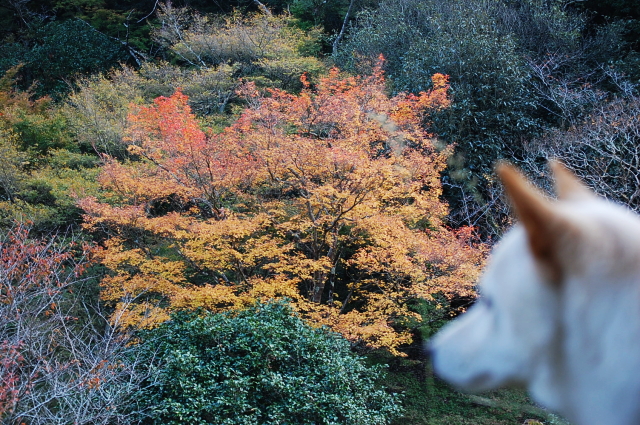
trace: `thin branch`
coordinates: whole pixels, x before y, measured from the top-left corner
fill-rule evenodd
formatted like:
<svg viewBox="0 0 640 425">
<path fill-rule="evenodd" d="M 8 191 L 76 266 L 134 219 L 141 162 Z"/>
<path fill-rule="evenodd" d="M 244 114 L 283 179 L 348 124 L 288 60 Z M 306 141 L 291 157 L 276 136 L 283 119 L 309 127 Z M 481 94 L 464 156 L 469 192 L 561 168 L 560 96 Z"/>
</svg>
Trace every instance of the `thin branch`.
<svg viewBox="0 0 640 425">
<path fill-rule="evenodd" d="M 149 14 L 142 18 L 138 21 L 136 22 L 139 23 L 146 19 L 154 13 L 158 5 L 159 1 L 160 0 L 156 0 L 156 1 L 152 10 Z"/>
<path fill-rule="evenodd" d="M 263 3 L 258 0 L 253 0 L 253 2 L 258 8 L 261 12 L 267 16 L 272 17 L 272 13 L 271 12 Z"/>
</svg>

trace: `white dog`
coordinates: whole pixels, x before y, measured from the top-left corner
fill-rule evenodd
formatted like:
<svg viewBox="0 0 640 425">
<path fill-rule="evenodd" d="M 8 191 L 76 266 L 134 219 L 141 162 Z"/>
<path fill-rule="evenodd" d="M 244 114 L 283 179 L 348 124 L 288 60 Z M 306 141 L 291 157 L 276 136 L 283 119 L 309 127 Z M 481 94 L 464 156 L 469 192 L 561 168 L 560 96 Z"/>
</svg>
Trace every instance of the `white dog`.
<svg viewBox="0 0 640 425">
<path fill-rule="evenodd" d="M 560 164 L 552 163 L 559 201 L 552 202 L 535 190 L 515 168 L 502 164 L 497 169 L 521 223 L 508 232 L 494 250 L 480 284 L 481 297 L 469 311 L 448 325 L 432 340 L 430 347 L 436 373 L 457 387 L 471 391 L 481 391 L 512 383 L 525 384 L 536 401 L 564 416 L 576 425 L 640 425 L 640 218 L 629 210 L 598 198 Z"/>
</svg>

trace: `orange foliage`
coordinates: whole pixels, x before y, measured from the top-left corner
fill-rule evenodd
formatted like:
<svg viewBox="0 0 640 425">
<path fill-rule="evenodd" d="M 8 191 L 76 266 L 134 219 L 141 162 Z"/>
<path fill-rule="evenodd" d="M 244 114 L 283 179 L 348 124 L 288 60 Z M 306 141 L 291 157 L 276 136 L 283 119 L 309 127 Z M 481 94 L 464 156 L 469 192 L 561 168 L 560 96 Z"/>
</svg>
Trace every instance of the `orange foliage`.
<svg viewBox="0 0 640 425">
<path fill-rule="evenodd" d="M 412 315 L 407 306 L 409 300 L 438 292 L 467 295 L 471 292 L 484 252 L 471 242 L 470 228 L 452 232 L 442 225 L 448 208 L 441 200 L 440 174 L 449 151 L 438 152 L 423 125 L 430 110 L 449 106 L 447 76 L 435 75 L 433 90 L 415 95 L 386 96 L 384 76 L 379 66 L 371 76 L 342 78 L 335 68 L 313 88 L 303 75 L 303 91 L 297 96 L 275 88 L 263 97 L 250 82 L 240 88 L 249 105 L 235 124 L 218 134 L 202 129 L 188 107 L 186 96 L 179 92 L 168 98 L 158 98 L 152 106 L 137 108 L 129 117 L 128 141 L 132 160 L 124 165 L 107 158 L 100 180 L 107 203 L 90 198 L 80 200 L 88 228 L 103 233 L 107 239 L 100 257 L 110 273 L 103 281 L 102 298 L 117 307 L 117 314 L 126 313 L 130 325 L 149 326 L 164 320 L 172 309 L 204 307 L 215 311 L 242 306 L 259 299 L 287 297 L 315 323 L 329 325 L 352 340 L 397 352 L 398 345 L 411 341 L 409 333 L 395 330 L 393 321 Z"/>
</svg>

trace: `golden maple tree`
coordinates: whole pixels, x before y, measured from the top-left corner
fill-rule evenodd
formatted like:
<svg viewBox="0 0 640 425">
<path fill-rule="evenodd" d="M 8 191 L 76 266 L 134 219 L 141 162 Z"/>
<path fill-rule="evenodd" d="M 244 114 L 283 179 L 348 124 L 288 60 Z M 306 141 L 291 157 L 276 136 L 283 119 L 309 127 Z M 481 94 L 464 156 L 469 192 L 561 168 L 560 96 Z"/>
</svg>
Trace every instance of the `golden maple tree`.
<svg viewBox="0 0 640 425">
<path fill-rule="evenodd" d="M 432 135 L 424 130 L 430 111 L 449 106 L 447 77 L 436 73 L 432 90 L 415 95 L 405 94 L 389 97 L 385 92 L 385 80 L 379 65 L 369 77 L 342 77 L 335 68 L 314 87 L 302 76 L 303 89 L 299 95 L 272 88 L 265 96 L 251 83 L 244 84 L 240 90 L 248 105 L 236 123 L 217 134 L 201 126 L 187 104 L 187 97 L 178 91 L 173 96 L 157 98 L 153 105 L 132 109 L 126 141 L 131 159 L 123 164 L 107 157 L 99 179 L 104 197 L 80 199 L 87 227 L 105 238 L 101 258 L 108 271 L 102 282 L 102 297 L 134 326 L 152 326 L 166 319 L 172 310 L 203 307 L 214 311 L 241 307 L 260 299 L 289 297 L 295 307 L 314 323 L 328 325 L 351 340 L 372 347 L 384 347 L 396 353 L 399 345 L 410 341 L 410 333 L 393 325 L 400 319 L 417 316 L 408 309 L 408 301 L 436 293 L 470 295 L 483 257 L 483 249 L 472 243 L 472 229 L 465 228 L 454 231 L 444 227 L 447 205 L 441 201 L 440 175 L 450 150 L 437 150 Z"/>
</svg>

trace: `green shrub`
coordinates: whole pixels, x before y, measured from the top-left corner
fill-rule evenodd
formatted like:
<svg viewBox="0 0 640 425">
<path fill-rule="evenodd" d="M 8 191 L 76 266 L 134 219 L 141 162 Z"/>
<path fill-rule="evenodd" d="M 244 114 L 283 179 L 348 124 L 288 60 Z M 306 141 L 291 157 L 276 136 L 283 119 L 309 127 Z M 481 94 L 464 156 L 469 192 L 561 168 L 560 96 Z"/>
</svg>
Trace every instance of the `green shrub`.
<svg viewBox="0 0 640 425">
<path fill-rule="evenodd" d="M 5 201 L 11 201 L 15 198 L 16 194 L 20 187 L 21 182 L 24 178 L 23 163 L 27 160 L 27 156 L 22 152 L 18 150 L 15 132 L 0 128 L 0 202 Z"/>
<path fill-rule="evenodd" d="M 352 353 L 347 341 L 323 328 L 313 328 L 303 322 L 284 301 L 267 304 L 258 304 L 246 310 L 219 314 L 203 313 L 179 313 L 160 327 L 143 335 L 143 349 L 152 360 L 152 385 L 138 399 L 149 404 L 152 418 L 146 423 L 235 425 L 246 424 L 386 424 L 400 413 L 399 396 L 378 388 L 376 382 L 382 372 L 380 366 L 366 367 L 361 358 Z"/>
<path fill-rule="evenodd" d="M 54 109 L 47 109 L 41 108 L 41 110 L 35 109 L 20 109 L 13 111 L 12 128 L 18 136 L 20 147 L 23 151 L 29 151 L 34 155 L 46 155 L 50 150 L 57 149 L 65 149 L 72 150 L 77 149 L 75 142 L 71 137 L 65 117 Z"/>
<path fill-rule="evenodd" d="M 24 63 L 24 67 L 21 72 L 23 78 L 21 84 L 25 87 L 37 82 L 36 89 L 36 95 L 40 96 L 47 94 L 56 98 L 68 92 L 69 86 L 67 81 L 79 74 L 88 74 L 107 70 L 128 58 L 125 50 L 119 43 L 100 33 L 82 20 L 75 19 L 62 22 L 54 21 L 42 26 L 34 32 L 31 43 L 10 43 L 0 46 L 0 69 L 6 70 L 19 63 Z"/>
</svg>

